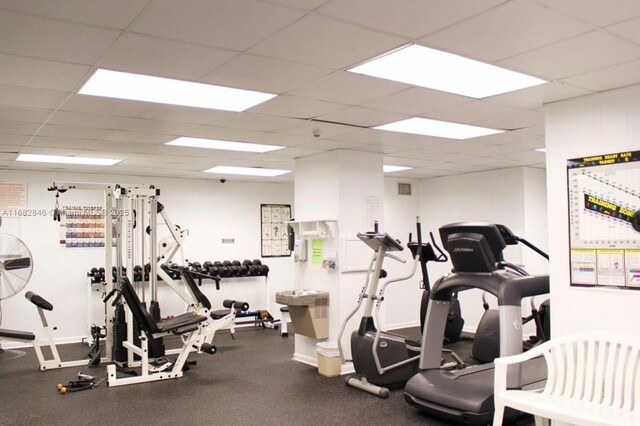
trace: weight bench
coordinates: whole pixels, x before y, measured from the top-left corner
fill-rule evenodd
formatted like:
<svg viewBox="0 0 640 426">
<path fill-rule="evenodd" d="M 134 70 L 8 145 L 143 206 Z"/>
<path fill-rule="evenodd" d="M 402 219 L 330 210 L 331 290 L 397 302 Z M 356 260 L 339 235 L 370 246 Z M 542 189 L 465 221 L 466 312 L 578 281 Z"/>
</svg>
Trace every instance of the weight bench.
<svg viewBox="0 0 640 426">
<path fill-rule="evenodd" d="M 4 329 L 0 329 L 0 340 L 4 340 L 14 342 L 33 345 L 39 364 L 39 369 L 43 371 L 50 369 L 85 366 L 89 363 L 88 359 L 69 361 L 62 361 L 60 356 L 52 333 L 58 328 L 49 325 L 44 311 L 53 311 L 53 305 L 42 297 L 30 291 L 25 293 L 25 298 L 37 307 L 42 324 L 45 337 L 44 340 L 37 339 L 34 333 L 22 331 Z M 41 349 L 47 345 L 51 353 L 51 357 L 47 359 Z"/>
<path fill-rule="evenodd" d="M 120 281 L 120 293 L 124 299 L 133 317 L 138 323 L 142 331 L 140 338 L 140 347 L 133 345 L 133 336 L 123 343 L 126 349 L 133 352 L 141 358 L 140 365 L 142 371 L 139 376 L 118 378 L 115 365 L 111 364 L 107 366 L 108 377 L 107 381 L 109 386 L 118 386 L 178 378 L 183 377 L 183 368 L 193 345 L 198 336 L 198 332 L 207 320 L 206 316 L 197 314 L 193 312 L 188 312 L 164 321 L 156 322 L 140 301 L 129 279 L 125 277 Z M 162 368 L 157 368 L 149 364 L 148 340 L 158 338 L 168 335 L 174 335 L 183 336 L 183 347 L 179 350 L 177 359 L 173 364 Z"/>
<path fill-rule="evenodd" d="M 494 426 L 501 426 L 506 406 L 536 416 L 536 426 L 548 425 L 550 420 L 584 426 L 627 426 L 640 424 L 640 340 L 634 337 L 617 335 L 612 333 L 582 333 L 553 339 L 522 354 L 495 359 L 495 407 Z M 520 363 L 543 355 L 547 365 L 548 375 L 544 388 L 535 390 L 507 389 L 507 368 L 519 368 Z"/>
</svg>

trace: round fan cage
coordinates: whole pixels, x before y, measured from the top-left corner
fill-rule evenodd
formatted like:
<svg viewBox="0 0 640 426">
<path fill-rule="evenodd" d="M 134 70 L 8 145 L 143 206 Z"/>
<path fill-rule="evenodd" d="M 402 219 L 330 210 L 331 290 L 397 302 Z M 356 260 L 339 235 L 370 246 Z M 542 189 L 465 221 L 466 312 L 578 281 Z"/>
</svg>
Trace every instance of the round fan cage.
<svg viewBox="0 0 640 426">
<path fill-rule="evenodd" d="M 23 241 L 13 235 L 7 234 L 0 234 L 0 300 L 8 299 L 21 291 L 28 283 L 33 271 L 33 262 L 31 253 Z"/>
</svg>

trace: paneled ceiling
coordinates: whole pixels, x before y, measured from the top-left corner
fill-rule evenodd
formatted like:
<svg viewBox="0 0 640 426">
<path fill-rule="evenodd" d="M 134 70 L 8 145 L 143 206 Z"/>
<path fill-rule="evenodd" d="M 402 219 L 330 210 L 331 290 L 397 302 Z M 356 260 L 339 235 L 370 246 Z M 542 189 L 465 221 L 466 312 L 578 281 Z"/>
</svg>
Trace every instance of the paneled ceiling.
<svg viewBox="0 0 640 426">
<path fill-rule="evenodd" d="M 533 150 L 544 146 L 543 104 L 640 83 L 640 1 L 631 0 L 363 0 L 0 0 L 0 169 L 54 170 L 210 179 L 220 178 L 201 172 L 216 165 L 253 166 L 292 170 L 295 158 L 337 149 L 384 153 L 384 164 L 414 167 L 396 176 L 423 178 L 518 166 L 545 167 L 545 154 Z M 550 81 L 543 85 L 479 100 L 347 72 L 350 67 L 408 43 L 416 43 L 519 71 Z M 244 112 L 229 112 L 78 95 L 77 91 L 98 67 L 267 92 L 279 95 Z M 372 127 L 415 116 L 503 129 L 507 132 L 463 141 L 374 130 Z M 281 145 L 287 148 L 262 154 L 188 148 L 163 145 L 179 135 Z M 16 163 L 18 153 L 68 155 L 124 159 L 113 167 Z M 292 175 L 258 179 L 275 182 L 292 181 Z"/>
</svg>

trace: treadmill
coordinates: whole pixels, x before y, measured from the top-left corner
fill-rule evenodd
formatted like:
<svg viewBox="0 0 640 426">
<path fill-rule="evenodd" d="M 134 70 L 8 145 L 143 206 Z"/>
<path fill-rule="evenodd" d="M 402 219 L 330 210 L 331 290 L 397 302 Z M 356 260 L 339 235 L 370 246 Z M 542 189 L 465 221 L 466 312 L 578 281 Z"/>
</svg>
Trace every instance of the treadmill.
<svg viewBox="0 0 640 426">
<path fill-rule="evenodd" d="M 494 410 L 493 390 L 494 386 L 493 363 L 468 367 L 461 370 L 446 371 L 440 368 L 443 339 L 449 307 L 458 291 L 477 288 L 492 294 L 498 298 L 500 326 L 500 356 L 516 355 L 523 351 L 522 313 L 521 308 L 522 298 L 549 293 L 549 276 L 528 276 L 523 269 L 504 261 L 503 251 L 507 244 L 503 237 L 506 227 L 483 222 L 463 222 L 446 225 L 439 230 L 444 247 L 449 253 L 454 269 L 451 273 L 442 277 L 433 285 L 423 334 L 419 372 L 408 381 L 404 390 L 405 401 L 425 413 L 452 422 L 471 425 L 486 425 L 492 422 Z M 543 358 L 537 358 L 523 366 L 509 370 L 508 386 L 512 388 L 540 387 L 546 378 L 546 367 Z M 505 421 L 513 421 L 519 413 L 513 410 L 506 410 Z"/>
</svg>

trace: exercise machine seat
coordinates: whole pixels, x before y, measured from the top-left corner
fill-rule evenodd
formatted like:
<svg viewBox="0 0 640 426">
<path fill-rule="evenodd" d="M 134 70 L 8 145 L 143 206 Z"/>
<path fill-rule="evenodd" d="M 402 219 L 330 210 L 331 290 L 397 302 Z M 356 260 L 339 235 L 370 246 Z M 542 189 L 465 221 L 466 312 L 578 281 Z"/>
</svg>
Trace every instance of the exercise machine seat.
<svg viewBox="0 0 640 426">
<path fill-rule="evenodd" d="M 21 331 L 6 329 L 0 329 L 0 337 L 3 337 L 12 339 L 23 340 L 27 340 L 31 341 L 35 340 L 35 335 L 30 332 Z"/>
<path fill-rule="evenodd" d="M 52 312 L 53 308 L 52 304 L 45 299 L 38 295 L 30 291 L 29 291 L 25 293 L 25 298 L 38 307 L 44 309 Z"/>
<path fill-rule="evenodd" d="M 198 324 L 207 320 L 207 316 L 198 315 L 192 312 L 188 312 L 164 321 L 156 322 L 146 309 L 142 305 L 131 283 L 126 276 L 120 281 L 122 295 L 126 302 L 134 317 L 140 326 L 147 334 L 151 338 L 153 334 L 165 332 L 172 332 L 175 334 L 180 334 L 184 332 L 194 330 Z"/>
</svg>

